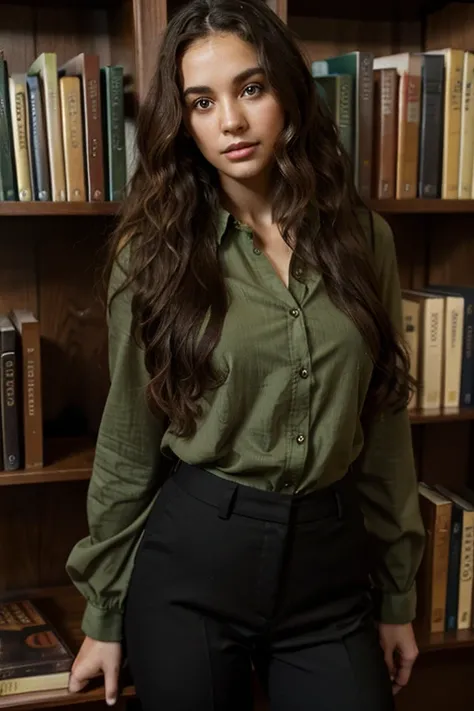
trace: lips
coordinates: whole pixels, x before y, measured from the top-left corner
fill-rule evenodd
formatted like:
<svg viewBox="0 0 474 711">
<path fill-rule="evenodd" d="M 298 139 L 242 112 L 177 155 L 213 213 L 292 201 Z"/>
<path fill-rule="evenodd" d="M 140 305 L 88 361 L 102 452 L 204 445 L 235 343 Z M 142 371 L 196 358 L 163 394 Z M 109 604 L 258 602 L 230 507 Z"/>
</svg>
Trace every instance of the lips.
<svg viewBox="0 0 474 711">
<path fill-rule="evenodd" d="M 230 145 L 223 153 L 227 153 L 239 150 L 246 148 L 255 146 L 256 144 L 257 143 L 247 142 L 238 142 L 240 143 L 235 143 Z"/>
</svg>

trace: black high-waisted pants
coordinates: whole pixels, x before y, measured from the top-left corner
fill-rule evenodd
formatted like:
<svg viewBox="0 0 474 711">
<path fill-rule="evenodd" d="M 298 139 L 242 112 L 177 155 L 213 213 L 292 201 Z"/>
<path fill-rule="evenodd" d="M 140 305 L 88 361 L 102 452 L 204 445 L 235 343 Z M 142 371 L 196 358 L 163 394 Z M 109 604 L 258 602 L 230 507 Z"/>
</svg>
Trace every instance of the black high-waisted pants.
<svg viewBox="0 0 474 711">
<path fill-rule="evenodd" d="M 362 517 L 348 475 L 342 482 L 310 495 L 288 495 L 235 484 L 195 467 L 182 463 L 164 485 L 150 516 L 136 557 L 126 605 L 125 630 L 126 651 L 138 695 L 145 711 L 252 711 L 252 670 L 256 670 L 269 696 L 271 711 L 393 711 L 391 686 L 373 619 L 368 570 L 367 539 Z"/>
</svg>

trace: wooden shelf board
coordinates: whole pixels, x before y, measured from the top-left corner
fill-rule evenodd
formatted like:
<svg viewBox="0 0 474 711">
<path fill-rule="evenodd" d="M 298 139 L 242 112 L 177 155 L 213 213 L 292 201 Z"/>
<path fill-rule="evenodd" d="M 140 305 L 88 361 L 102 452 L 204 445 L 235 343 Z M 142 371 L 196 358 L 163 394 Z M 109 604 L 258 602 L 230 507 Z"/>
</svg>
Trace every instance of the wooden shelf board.
<svg viewBox="0 0 474 711">
<path fill-rule="evenodd" d="M 74 587 L 70 586 L 50 588 L 38 590 L 27 590 L 7 594 L 12 598 L 17 598 L 21 596 L 35 600 L 38 608 L 48 617 L 75 655 L 79 649 L 84 636 L 80 627 L 85 604 L 84 599 Z M 103 684 L 94 683 L 94 688 L 75 694 L 69 694 L 67 690 L 59 690 L 15 695 L 0 697 L 0 709 L 15 708 L 27 708 L 34 709 L 45 708 L 97 701 L 104 701 L 105 697 Z M 135 692 L 125 671 L 122 683 L 121 696 L 133 696 Z"/>
<path fill-rule="evenodd" d="M 460 408 L 429 410 L 416 410 L 410 411 L 410 419 L 413 424 L 432 424 L 448 422 L 457 422 L 473 420 L 474 418 L 474 407 L 463 407 L 465 408 Z"/>
<path fill-rule="evenodd" d="M 9 201 L 0 201 L 0 216 L 18 217 L 43 216 L 103 216 L 114 215 L 117 213 L 120 203 L 116 202 L 47 202 L 35 201 L 31 202 Z"/>
<path fill-rule="evenodd" d="M 44 468 L 12 471 L 0 471 L 0 486 L 70 481 L 89 479 L 91 474 L 94 454 L 94 444 L 90 439 L 80 438 L 61 438 L 45 441 L 45 464 Z"/>
<path fill-rule="evenodd" d="M 418 646 L 421 653 L 474 647 L 474 629 L 458 630 L 450 632 L 438 633 L 431 633 L 419 629 L 415 630 Z"/>
<path fill-rule="evenodd" d="M 383 214 L 390 214 L 394 213 L 403 214 L 459 214 L 474 213 L 474 200 L 454 200 L 432 199 L 409 199 L 393 200 L 391 199 L 383 200 L 372 199 L 367 201 L 368 206 L 372 209 Z"/>
</svg>

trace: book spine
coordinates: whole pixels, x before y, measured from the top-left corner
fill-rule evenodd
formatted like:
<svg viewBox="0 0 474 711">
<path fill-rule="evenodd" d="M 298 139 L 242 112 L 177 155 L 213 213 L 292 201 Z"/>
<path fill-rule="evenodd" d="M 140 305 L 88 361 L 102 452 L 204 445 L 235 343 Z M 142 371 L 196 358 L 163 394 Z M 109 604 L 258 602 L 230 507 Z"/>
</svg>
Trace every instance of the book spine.
<svg viewBox="0 0 474 711">
<path fill-rule="evenodd" d="M 43 440 L 42 407 L 41 363 L 40 342 L 40 327 L 38 322 L 23 324 L 22 335 L 23 381 L 23 404 L 25 439 L 25 469 L 43 467 Z"/>
<path fill-rule="evenodd" d="M 454 297 L 447 296 L 446 300 L 445 323 L 443 367 L 444 367 L 443 388 L 443 392 L 442 405 L 447 408 L 459 406 L 461 394 L 461 374 L 464 304 L 464 300 Z"/>
<path fill-rule="evenodd" d="M 16 179 L 14 165 L 14 154 L 9 93 L 9 84 L 7 64 L 6 61 L 0 58 L 0 200 L 13 201 L 17 200 Z"/>
<path fill-rule="evenodd" d="M 423 304 L 422 361 L 422 369 L 420 403 L 421 409 L 438 409 L 441 405 L 442 360 L 443 352 L 444 317 L 444 300 L 426 299 Z M 439 300 L 441 304 L 437 305 Z"/>
<path fill-rule="evenodd" d="M 433 540 L 432 591 L 430 629 L 432 633 L 443 632 L 445 626 L 447 585 L 449 561 L 450 527 L 451 521 L 451 505 L 438 506 L 435 515 L 435 526 Z"/>
<path fill-rule="evenodd" d="M 16 83 L 12 77 L 10 80 L 10 96 L 12 127 L 14 150 L 17 178 L 18 196 L 20 201 L 32 201 L 32 193 L 30 175 L 30 166 L 28 145 L 27 122 L 27 115 L 26 98 L 23 84 Z"/>
<path fill-rule="evenodd" d="M 351 76 L 345 75 L 338 76 L 338 105 L 339 127 L 340 140 L 348 156 L 352 159 L 353 147 L 352 148 L 353 125 L 353 80 Z"/>
<path fill-rule="evenodd" d="M 443 143 L 442 199 L 458 199 L 458 194 L 460 151 L 461 108 L 462 102 L 462 86 L 464 55 L 464 51 L 449 49 L 446 57 L 444 130 Z"/>
<path fill-rule="evenodd" d="M 463 347 L 461 369 L 461 393 L 460 402 L 461 406 L 469 407 L 474 404 L 474 374 L 473 345 L 474 323 L 474 301 L 470 297 L 466 296 L 464 310 Z"/>
<path fill-rule="evenodd" d="M 86 197 L 84 161 L 84 149 L 82 131 L 82 107 L 80 81 L 78 77 L 64 76 L 59 81 L 59 86 L 65 166 L 67 201 L 85 201 Z"/>
<path fill-rule="evenodd" d="M 420 128 L 420 150 L 418 192 L 420 198 L 441 198 L 441 170 L 443 135 L 444 68 L 444 63 L 442 58 L 435 56 L 425 56 L 423 70 L 421 123 Z"/>
<path fill-rule="evenodd" d="M 373 192 L 374 196 L 379 199 L 393 198 L 395 194 L 396 155 L 397 145 L 397 95 L 398 77 L 395 69 L 382 69 L 374 72 L 374 133 L 375 137 L 373 155 L 373 179 L 374 183 Z"/>
<path fill-rule="evenodd" d="M 47 142 L 42 97 L 37 76 L 27 76 L 27 87 L 29 107 L 30 133 L 32 156 L 32 172 L 34 196 L 37 201 L 51 201 L 51 194 L 49 164 L 47 149 Z"/>
<path fill-rule="evenodd" d="M 458 197 L 461 199 L 470 199 L 472 195 L 474 131 L 474 56 L 472 52 L 466 51 L 464 55 L 462 90 L 461 120 L 460 133 L 460 151 Z"/>
<path fill-rule="evenodd" d="M 11 471 L 18 469 L 20 465 L 19 426 L 19 416 L 17 396 L 17 358 L 15 338 L 15 331 L 3 333 L 2 351 L 0 357 L 1 403 L 3 451 L 4 470 Z"/>
<path fill-rule="evenodd" d="M 83 88 L 84 96 L 84 119 L 87 148 L 87 176 L 89 201 L 105 201 L 104 167 L 104 151 L 102 131 L 102 106 L 100 88 L 100 67 L 98 57 L 86 56 L 84 60 Z"/>
<path fill-rule="evenodd" d="M 474 512 L 464 510 L 463 516 L 461 551 L 461 557 L 459 571 L 459 591 L 458 614 L 458 629 L 467 629 L 471 628 L 472 608 L 473 568 L 474 538 Z"/>
<path fill-rule="evenodd" d="M 360 196 L 364 199 L 370 199 L 372 180 L 371 176 L 372 164 L 373 118 L 373 54 L 366 52 L 360 52 L 359 58 L 358 73 L 359 78 L 358 87 L 359 91 L 358 102 L 359 119 L 357 127 L 358 131 L 357 141 L 358 139 L 358 189 Z"/>
<path fill-rule="evenodd" d="M 458 605 L 459 593 L 459 575 L 461 556 L 462 518 L 462 510 L 457 506 L 452 506 L 452 513 L 450 539 L 450 547 L 448 567 L 447 593 L 446 604 L 446 630 L 456 630 L 457 626 Z"/>
<path fill-rule="evenodd" d="M 118 201 L 122 199 L 124 192 L 126 176 L 124 118 L 123 75 L 123 69 L 119 66 L 102 67 L 102 74 L 104 90 L 102 95 L 105 96 L 106 108 L 106 134 L 108 199 L 114 201 Z"/>
</svg>

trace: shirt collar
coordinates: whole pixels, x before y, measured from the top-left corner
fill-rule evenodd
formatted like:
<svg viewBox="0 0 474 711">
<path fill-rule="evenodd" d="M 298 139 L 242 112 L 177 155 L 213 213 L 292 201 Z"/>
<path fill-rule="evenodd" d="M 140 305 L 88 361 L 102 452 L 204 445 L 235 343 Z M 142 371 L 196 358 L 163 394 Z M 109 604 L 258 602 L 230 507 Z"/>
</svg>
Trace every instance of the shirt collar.
<svg viewBox="0 0 474 711">
<path fill-rule="evenodd" d="M 225 234 L 228 228 L 230 221 L 234 221 L 232 215 L 226 210 L 222 207 L 220 207 L 218 215 L 217 229 L 217 233 L 218 243 L 220 245 Z"/>
</svg>

